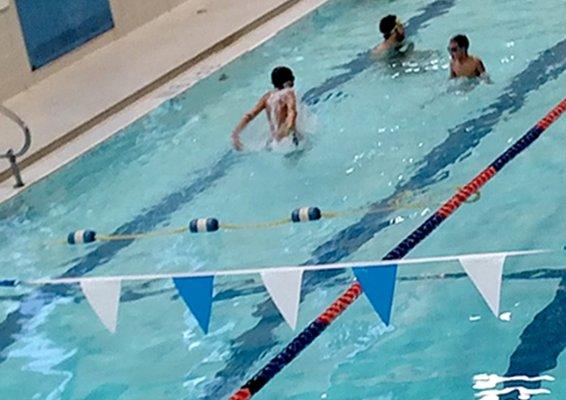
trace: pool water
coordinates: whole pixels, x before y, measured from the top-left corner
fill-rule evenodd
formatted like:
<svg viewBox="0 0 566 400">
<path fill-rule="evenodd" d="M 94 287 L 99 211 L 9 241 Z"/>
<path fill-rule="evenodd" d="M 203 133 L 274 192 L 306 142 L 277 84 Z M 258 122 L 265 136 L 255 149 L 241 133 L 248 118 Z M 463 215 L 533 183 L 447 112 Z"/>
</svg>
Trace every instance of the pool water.
<svg viewBox="0 0 566 400">
<path fill-rule="evenodd" d="M 283 32 L 142 118 L 111 139 L 0 207 L 0 277 L 26 279 L 62 276 L 136 274 L 379 259 L 423 221 L 459 185 L 464 184 L 534 124 L 564 96 L 566 60 L 565 19 L 558 0 L 534 1 L 487 0 L 480 3 L 450 0 L 398 2 L 332 0 Z M 512 316 L 508 322 L 495 319 L 456 263 L 400 267 L 392 325 L 385 328 L 364 298 L 360 300 L 256 396 L 260 399 L 474 399 L 473 376 L 482 373 L 521 375 L 551 374 L 557 381 L 542 384 L 558 399 L 566 394 L 564 346 L 566 342 L 566 271 L 561 253 L 507 260 L 501 309 Z M 117 334 L 108 334 L 75 287 L 0 288 L 0 367 L 2 399 L 220 399 L 229 395 L 295 336 L 272 305 L 259 277 L 217 278 L 210 334 L 203 335 L 169 281 L 123 285 Z M 481 200 L 458 211 L 411 253 L 411 257 L 541 248 L 562 249 L 566 214 L 563 198 L 566 119 L 562 118 L 482 190 Z M 269 70 L 280 64 L 290 65 L 297 78 L 297 88 L 316 123 L 307 152 L 295 157 L 260 151 L 237 153 L 230 149 L 229 134 L 239 119 L 269 87 Z M 244 230 L 67 247 L 56 242 L 75 229 L 89 228 L 106 233 L 129 233 L 186 225 L 191 218 L 214 216 L 229 223 L 257 222 L 285 217 L 295 208 L 309 204 L 333 211 L 365 207 L 365 214 L 261 230 Z M 368 62 L 363 53 L 378 42 L 377 20 L 390 12 L 403 18 L 419 53 L 395 68 Z M 447 38 L 462 31 L 471 37 L 471 52 L 482 57 L 494 83 L 469 89 L 447 81 Z M 299 329 L 316 317 L 353 280 L 350 271 L 305 273 Z M 409 194 L 425 205 L 382 211 L 385 206 Z"/>
</svg>

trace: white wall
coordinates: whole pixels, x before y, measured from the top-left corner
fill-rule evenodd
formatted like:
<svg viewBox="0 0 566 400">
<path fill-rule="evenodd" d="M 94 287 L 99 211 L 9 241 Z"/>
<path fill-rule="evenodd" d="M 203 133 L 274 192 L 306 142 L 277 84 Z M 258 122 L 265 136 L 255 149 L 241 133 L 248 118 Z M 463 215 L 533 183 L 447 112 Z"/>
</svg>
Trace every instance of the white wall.
<svg viewBox="0 0 566 400">
<path fill-rule="evenodd" d="M 0 0 L 0 102 L 31 86 L 36 82 L 55 72 L 110 42 L 119 38 L 182 3 L 195 0 L 110 0 L 113 15 L 115 24 L 115 28 L 101 35 L 69 53 L 35 71 L 31 71 L 14 0 Z"/>
</svg>

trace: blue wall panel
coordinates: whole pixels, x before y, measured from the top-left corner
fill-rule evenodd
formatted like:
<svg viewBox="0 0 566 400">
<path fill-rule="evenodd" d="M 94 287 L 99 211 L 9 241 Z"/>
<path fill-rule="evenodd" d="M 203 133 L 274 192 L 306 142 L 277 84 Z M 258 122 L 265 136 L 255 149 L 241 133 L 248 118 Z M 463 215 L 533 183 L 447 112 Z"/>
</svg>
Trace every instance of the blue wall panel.
<svg viewBox="0 0 566 400">
<path fill-rule="evenodd" d="M 110 29 L 114 26 L 109 0 L 15 0 L 26 46 L 32 69 L 36 69 L 74 49 L 91 39 Z"/>
</svg>

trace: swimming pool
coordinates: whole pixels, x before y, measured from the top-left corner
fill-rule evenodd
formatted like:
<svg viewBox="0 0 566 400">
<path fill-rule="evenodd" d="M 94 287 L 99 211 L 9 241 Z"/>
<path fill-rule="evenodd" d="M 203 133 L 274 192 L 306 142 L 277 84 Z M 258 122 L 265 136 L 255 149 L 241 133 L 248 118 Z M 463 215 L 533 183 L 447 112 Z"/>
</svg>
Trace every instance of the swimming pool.
<svg viewBox="0 0 566 400">
<path fill-rule="evenodd" d="M 324 209 L 347 209 L 369 204 L 382 205 L 405 190 L 424 191 L 434 206 L 488 163 L 563 97 L 566 46 L 557 1 L 522 3 L 520 11 L 509 1 L 485 1 L 481 12 L 465 1 L 422 1 L 397 3 L 332 1 L 271 40 L 138 121 L 108 141 L 0 208 L 2 276 L 22 279 L 62 275 L 97 275 L 227 269 L 239 267 L 379 259 L 427 216 L 426 209 L 382 212 L 260 231 L 219 232 L 213 235 L 172 237 L 69 248 L 53 243 L 71 230 L 87 227 L 103 232 L 128 232 L 182 225 L 192 218 L 211 215 L 235 222 L 275 219 L 302 205 L 317 205 Z M 124 286 L 118 334 L 109 336 L 78 293 L 58 287 L 38 291 L 2 289 L 0 337 L 2 392 L 6 398 L 121 399 L 154 398 L 222 398 L 229 394 L 294 336 L 272 305 L 258 278 L 218 280 L 210 334 L 204 337 L 169 283 Z M 256 398 L 400 399 L 473 398 L 472 377 L 479 373 L 548 374 L 564 377 L 564 273 L 559 255 L 508 261 L 502 308 L 513 313 L 511 322 L 495 321 L 457 265 L 401 269 L 392 326 L 385 329 L 364 299 L 355 305 Z M 515 249 L 562 248 L 565 205 L 560 194 L 565 168 L 562 158 L 564 118 L 482 192 L 482 201 L 464 208 L 414 251 L 413 257 Z M 229 133 L 239 118 L 267 87 L 269 69 L 278 64 L 291 65 L 317 123 L 310 150 L 297 160 L 262 151 L 240 155 L 229 151 Z M 420 61 L 424 64 L 392 71 L 371 65 L 358 55 L 376 42 L 376 20 L 392 11 L 404 18 L 418 48 L 438 51 Z M 462 30 L 471 37 L 473 52 L 482 56 L 495 83 L 465 93 L 448 93 L 445 46 L 449 36 Z M 349 284 L 350 274 L 306 274 L 299 327 L 309 322 Z M 545 386 L 558 398 L 566 390 L 563 378 Z M 459 274 L 443 279 L 424 279 L 439 272 Z M 471 314 L 483 317 L 478 321 L 469 321 Z M 404 222 L 390 223 L 399 215 Z"/>
</svg>

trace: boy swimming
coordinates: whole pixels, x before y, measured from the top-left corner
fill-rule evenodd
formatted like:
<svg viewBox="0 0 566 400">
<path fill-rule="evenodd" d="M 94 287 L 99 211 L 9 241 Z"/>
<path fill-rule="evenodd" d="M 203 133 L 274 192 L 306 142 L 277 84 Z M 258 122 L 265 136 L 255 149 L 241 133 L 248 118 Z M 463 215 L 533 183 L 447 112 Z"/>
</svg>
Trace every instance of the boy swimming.
<svg viewBox="0 0 566 400">
<path fill-rule="evenodd" d="M 448 50 L 452 59 L 450 66 L 450 78 L 465 77 L 479 77 L 488 79 L 486 69 L 481 59 L 477 57 L 468 54 L 469 43 L 469 39 L 464 35 L 459 34 L 450 39 Z"/>
<path fill-rule="evenodd" d="M 294 87 L 295 78 L 292 71 L 287 67 L 281 66 L 274 69 L 271 74 L 272 83 L 275 89 L 268 92 L 262 97 L 253 109 L 246 113 L 234 130 L 231 136 L 234 148 L 239 151 L 243 150 L 243 145 L 240 138 L 242 132 L 248 124 L 265 109 L 268 121 L 270 130 L 270 136 L 268 140 L 268 145 L 274 141 L 279 142 L 288 137 L 292 138 L 294 144 L 297 145 L 301 136 L 296 130 L 297 112 L 297 102 Z"/>
<path fill-rule="evenodd" d="M 383 37 L 383 41 L 376 47 L 372 51 L 373 55 L 377 57 L 402 55 L 413 50 L 413 44 L 406 41 L 405 30 L 403 24 L 396 15 L 388 15 L 382 18 L 379 24 L 379 29 Z"/>
</svg>

